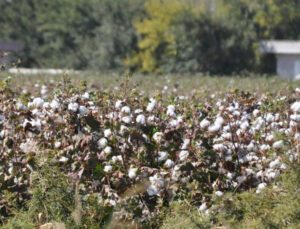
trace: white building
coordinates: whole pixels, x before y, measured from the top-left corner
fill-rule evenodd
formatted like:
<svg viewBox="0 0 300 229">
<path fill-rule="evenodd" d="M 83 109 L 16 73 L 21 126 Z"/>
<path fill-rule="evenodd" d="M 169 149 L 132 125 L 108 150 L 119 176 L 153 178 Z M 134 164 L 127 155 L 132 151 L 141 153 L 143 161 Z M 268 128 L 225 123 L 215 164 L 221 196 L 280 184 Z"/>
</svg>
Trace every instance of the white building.
<svg viewBox="0 0 300 229">
<path fill-rule="evenodd" d="M 263 53 L 271 53 L 276 55 L 277 63 L 277 67 L 276 67 L 278 75 L 285 79 L 293 80 L 296 79 L 300 79 L 300 41 L 279 41 L 271 40 L 269 41 L 261 41 L 260 46 L 262 54 Z"/>
</svg>

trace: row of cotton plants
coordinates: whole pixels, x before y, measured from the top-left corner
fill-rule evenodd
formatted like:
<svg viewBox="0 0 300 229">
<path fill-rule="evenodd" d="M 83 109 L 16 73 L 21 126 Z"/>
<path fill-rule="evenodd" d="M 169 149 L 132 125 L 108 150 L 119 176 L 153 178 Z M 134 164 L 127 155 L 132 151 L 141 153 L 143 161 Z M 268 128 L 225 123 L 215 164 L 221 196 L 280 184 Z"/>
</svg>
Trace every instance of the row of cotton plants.
<svg viewBox="0 0 300 229">
<path fill-rule="evenodd" d="M 0 175 L 1 179 L 0 190 L 1 218 L 4 219 L 12 214 L 10 204 L 4 197 L 4 193 L 13 193 L 16 201 L 22 205 L 30 198 L 31 175 L 49 161 L 57 165 L 72 182 L 79 184 L 79 192 L 83 200 L 95 195 L 99 204 L 115 208 L 114 214 L 118 217 L 143 223 L 148 222 L 173 200 L 187 198 L 205 214 L 209 214 L 212 199 L 222 197 L 225 192 L 239 192 L 254 189 L 258 195 L 283 172 L 289 168 L 289 163 L 296 163 L 298 159 L 300 111 L 300 94 L 297 90 L 283 97 L 265 96 L 256 97 L 248 93 L 237 92 L 228 94 L 222 98 L 211 101 L 201 101 L 194 97 L 172 96 L 164 97 L 160 95 L 149 97 L 137 92 L 108 94 L 100 91 L 91 91 L 86 88 L 80 90 L 64 86 L 52 93 L 44 87 L 40 97 L 25 96 L 18 92 L 13 92 L 10 88 L 3 86 L 0 97 Z M 132 191 L 132 187 L 141 187 L 136 191 Z"/>
</svg>

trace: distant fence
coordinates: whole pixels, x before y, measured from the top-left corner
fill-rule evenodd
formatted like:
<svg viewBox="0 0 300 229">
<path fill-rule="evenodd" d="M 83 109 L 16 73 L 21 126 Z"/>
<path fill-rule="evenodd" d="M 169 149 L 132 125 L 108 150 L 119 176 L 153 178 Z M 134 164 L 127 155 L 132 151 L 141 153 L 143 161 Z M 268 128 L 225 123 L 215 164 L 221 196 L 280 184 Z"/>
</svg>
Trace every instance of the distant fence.
<svg viewBox="0 0 300 229">
<path fill-rule="evenodd" d="M 8 71 L 9 73 L 14 74 L 34 75 L 44 74 L 51 75 L 71 74 L 78 74 L 79 72 L 74 70 L 66 69 L 43 69 L 25 68 L 9 68 Z"/>
</svg>

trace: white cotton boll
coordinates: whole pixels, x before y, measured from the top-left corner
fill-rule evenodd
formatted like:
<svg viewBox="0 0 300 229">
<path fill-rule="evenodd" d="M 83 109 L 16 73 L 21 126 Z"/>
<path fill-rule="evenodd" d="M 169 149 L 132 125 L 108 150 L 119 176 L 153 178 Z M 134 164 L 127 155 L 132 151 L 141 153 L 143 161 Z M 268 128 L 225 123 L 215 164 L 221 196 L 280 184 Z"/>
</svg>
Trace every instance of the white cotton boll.
<svg viewBox="0 0 300 229">
<path fill-rule="evenodd" d="M 143 114 L 139 114 L 136 118 L 136 123 L 143 125 L 145 124 L 145 120 L 146 120 L 144 115 Z"/>
<path fill-rule="evenodd" d="M 258 194 L 262 192 L 261 191 L 265 189 L 267 186 L 267 184 L 263 182 L 264 183 L 260 183 L 257 187 L 256 193 Z"/>
<path fill-rule="evenodd" d="M 112 133 L 111 129 L 105 129 L 104 131 L 104 135 L 107 139 L 108 138 L 112 135 Z"/>
<path fill-rule="evenodd" d="M 168 105 L 167 109 L 170 110 L 176 111 L 175 110 L 175 106 L 173 105 Z"/>
<path fill-rule="evenodd" d="M 236 117 L 238 117 L 242 114 L 238 111 L 236 109 L 233 113 L 233 115 Z"/>
<path fill-rule="evenodd" d="M 80 115 L 84 115 L 88 113 L 88 109 L 84 106 L 80 106 L 79 109 L 79 113 Z"/>
<path fill-rule="evenodd" d="M 223 196 L 223 192 L 221 191 L 217 191 L 216 190 L 215 195 L 219 197 Z"/>
<path fill-rule="evenodd" d="M 256 178 L 260 178 L 263 177 L 264 173 L 262 170 L 258 171 L 256 174 Z"/>
<path fill-rule="evenodd" d="M 297 122 L 296 122 L 292 120 L 291 120 L 289 124 L 289 127 L 294 128 L 298 126 Z"/>
<path fill-rule="evenodd" d="M 203 119 L 200 123 L 200 127 L 203 129 L 205 129 L 210 125 L 210 121 L 206 119 Z"/>
<path fill-rule="evenodd" d="M 130 168 L 128 171 L 128 177 L 131 179 L 135 179 L 136 178 L 138 169 L 136 168 Z"/>
<path fill-rule="evenodd" d="M 179 126 L 177 125 L 179 124 L 178 121 L 176 119 L 174 119 L 170 121 L 170 125 L 173 127 Z"/>
<path fill-rule="evenodd" d="M 86 93 L 82 94 L 81 98 L 87 100 L 91 97 L 90 96 L 88 92 L 84 92 Z"/>
<path fill-rule="evenodd" d="M 281 163 L 279 159 L 275 159 L 275 160 L 270 162 L 269 165 L 269 167 L 273 169 L 278 168 L 281 166 Z"/>
<path fill-rule="evenodd" d="M 189 152 L 185 150 L 183 150 L 179 153 L 179 157 L 180 161 L 184 161 L 188 158 L 189 154 Z"/>
<path fill-rule="evenodd" d="M 125 116 L 124 118 L 123 116 L 121 120 L 123 120 L 121 121 L 127 124 L 131 123 L 131 117 L 129 116 Z"/>
<path fill-rule="evenodd" d="M 38 118 L 37 120 L 33 120 L 30 122 L 32 126 L 36 128 L 37 130 L 41 131 L 41 128 L 42 124 L 40 120 Z"/>
<path fill-rule="evenodd" d="M 285 164 L 283 162 L 280 166 L 281 171 L 282 170 L 285 170 L 289 167 Z"/>
<path fill-rule="evenodd" d="M 181 147 L 182 150 L 186 150 L 188 147 L 190 143 L 190 139 L 184 139 L 183 143 Z"/>
<path fill-rule="evenodd" d="M 57 141 L 54 143 L 54 148 L 57 149 L 61 147 L 61 142 Z"/>
<path fill-rule="evenodd" d="M 50 105 L 51 109 L 56 110 L 58 110 L 60 107 L 60 103 L 56 100 L 55 99 L 51 101 Z"/>
<path fill-rule="evenodd" d="M 128 132 L 129 129 L 127 129 L 129 128 L 123 125 L 121 125 L 120 128 L 119 132 L 122 136 L 123 135 L 127 132 Z"/>
<path fill-rule="evenodd" d="M 147 188 L 147 192 L 149 196 L 153 196 L 158 194 L 159 190 L 158 188 L 153 185 L 151 185 Z"/>
<path fill-rule="evenodd" d="M 151 184 L 157 187 L 162 188 L 164 187 L 164 179 L 159 176 L 156 174 L 153 176 L 149 177 L 149 180 Z"/>
<path fill-rule="evenodd" d="M 296 113 L 300 113 L 300 102 L 298 101 L 296 102 L 294 102 L 291 106 L 291 110 Z"/>
<path fill-rule="evenodd" d="M 252 113 L 254 117 L 257 117 L 259 115 L 260 111 L 257 109 L 255 109 L 255 111 L 254 109 Z"/>
<path fill-rule="evenodd" d="M 242 130 L 246 130 L 249 126 L 249 125 L 248 121 L 244 121 L 240 126 L 240 127 Z"/>
<path fill-rule="evenodd" d="M 226 149 L 224 144 L 220 143 L 221 144 L 215 144 L 213 145 L 213 149 L 216 151 L 224 151 Z"/>
<path fill-rule="evenodd" d="M 45 101 L 41 98 L 37 97 L 38 98 L 34 98 L 31 104 L 31 106 L 38 107 L 36 108 L 41 108 L 43 106 L 44 102 Z"/>
<path fill-rule="evenodd" d="M 141 109 L 137 109 L 133 112 L 136 114 L 144 113 L 143 112 L 143 110 Z"/>
<path fill-rule="evenodd" d="M 296 141 L 300 141 L 300 133 L 296 133 L 294 137 L 294 138 Z"/>
<path fill-rule="evenodd" d="M 291 120 L 298 122 L 300 122 L 300 115 L 298 114 L 292 114 L 290 117 Z"/>
<path fill-rule="evenodd" d="M 163 133 L 161 132 L 156 132 L 155 134 L 154 132 L 153 138 L 155 142 L 160 143 L 161 142 L 163 137 Z"/>
<path fill-rule="evenodd" d="M 175 163 L 170 159 L 167 159 L 164 164 L 164 165 L 166 168 L 170 168 L 173 167 Z"/>
<path fill-rule="evenodd" d="M 112 157 L 112 161 L 113 163 L 122 162 L 122 156 L 120 155 L 116 156 L 114 156 Z"/>
<path fill-rule="evenodd" d="M 236 181 L 240 184 L 247 180 L 247 177 L 245 176 L 238 176 L 236 179 Z"/>
<path fill-rule="evenodd" d="M 199 211 L 203 212 L 207 210 L 207 204 L 205 202 L 203 203 L 199 206 Z"/>
<path fill-rule="evenodd" d="M 158 151 L 158 157 L 157 158 L 158 162 L 160 162 L 164 161 L 168 158 L 169 154 L 168 153 L 164 151 L 160 151 L 159 153 Z"/>
<path fill-rule="evenodd" d="M 111 165 L 107 165 L 105 166 L 103 171 L 106 173 L 110 173 L 112 170 L 112 166 Z"/>
<path fill-rule="evenodd" d="M 246 146 L 247 151 L 253 151 L 255 147 L 254 143 L 252 142 L 250 142 L 247 146 L 247 148 Z"/>
<path fill-rule="evenodd" d="M 40 90 L 41 95 L 46 95 L 48 92 L 48 90 L 46 86 L 44 84 L 41 88 L 41 92 Z"/>
<path fill-rule="evenodd" d="M 100 138 L 102 139 L 98 140 L 97 144 L 100 149 L 101 147 L 101 149 L 105 147 L 106 147 L 106 146 L 108 142 L 106 138 Z"/>
<path fill-rule="evenodd" d="M 268 171 L 266 175 L 269 180 L 272 180 L 276 178 L 280 175 L 279 172 L 280 171 Z"/>
<path fill-rule="evenodd" d="M 230 180 L 232 180 L 234 176 L 234 173 L 228 172 L 226 175 L 226 177 Z"/>
<path fill-rule="evenodd" d="M 107 156 L 111 154 L 112 150 L 113 149 L 109 146 L 106 146 L 103 151 L 105 154 L 106 156 L 107 154 Z"/>
<path fill-rule="evenodd" d="M 121 112 L 124 113 L 128 114 L 132 111 L 131 110 L 129 106 L 124 106 L 123 108 L 122 106 Z"/>
<path fill-rule="evenodd" d="M 284 143 L 283 140 L 279 140 L 279 141 L 274 142 L 272 146 L 274 149 L 282 149 L 284 147 Z"/>
<path fill-rule="evenodd" d="M 232 134 L 230 133 L 224 133 L 220 136 L 224 139 L 227 140 L 231 140 L 232 138 Z"/>
<path fill-rule="evenodd" d="M 208 131 L 211 133 L 214 133 L 220 130 L 221 129 L 221 125 L 217 125 L 215 124 L 213 125 L 208 127 Z"/>
<path fill-rule="evenodd" d="M 225 157 L 225 161 L 232 161 L 232 155 L 226 155 Z"/>
<path fill-rule="evenodd" d="M 63 157 L 60 158 L 59 161 L 60 162 L 64 163 L 68 161 L 69 159 L 68 158 L 63 156 Z"/>
<path fill-rule="evenodd" d="M 271 142 L 273 141 L 275 137 L 273 136 L 275 135 L 269 134 L 268 134 L 266 138 L 266 141 Z"/>
<path fill-rule="evenodd" d="M 151 98 L 149 103 L 148 104 L 146 109 L 148 112 L 152 112 L 154 109 L 156 105 L 156 100 L 152 98 Z"/>
<path fill-rule="evenodd" d="M 117 100 L 115 104 L 115 108 L 118 109 L 120 109 L 122 106 L 122 101 L 121 100 Z"/>
<path fill-rule="evenodd" d="M 27 108 L 25 105 L 20 102 L 17 102 L 16 105 L 16 109 L 19 110 L 26 110 Z"/>
<path fill-rule="evenodd" d="M 222 126 L 224 122 L 224 119 L 220 116 L 218 116 L 215 121 L 215 123 L 214 121 L 215 125 L 219 125 Z"/>
<path fill-rule="evenodd" d="M 69 103 L 68 106 L 68 110 L 75 112 L 77 112 L 78 108 L 79 108 L 79 104 L 75 102 L 73 103 Z"/>
<path fill-rule="evenodd" d="M 175 106 L 173 105 L 169 105 L 167 109 L 167 114 L 168 116 L 175 117 L 176 115 L 175 110 Z"/>
<path fill-rule="evenodd" d="M 270 113 L 269 112 L 266 116 L 266 121 L 269 123 L 273 122 L 275 119 L 274 115 Z"/>
<path fill-rule="evenodd" d="M 267 151 L 271 148 L 269 147 L 271 146 L 264 144 L 260 146 L 260 150 L 263 151 Z"/>
</svg>

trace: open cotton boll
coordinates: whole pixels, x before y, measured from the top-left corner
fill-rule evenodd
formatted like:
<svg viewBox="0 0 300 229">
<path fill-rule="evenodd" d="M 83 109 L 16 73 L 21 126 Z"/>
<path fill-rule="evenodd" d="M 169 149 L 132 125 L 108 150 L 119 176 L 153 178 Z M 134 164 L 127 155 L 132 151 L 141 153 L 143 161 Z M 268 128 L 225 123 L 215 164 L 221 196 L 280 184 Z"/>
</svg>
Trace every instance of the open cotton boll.
<svg viewBox="0 0 300 229">
<path fill-rule="evenodd" d="M 110 173 L 112 170 L 112 166 L 110 165 L 106 165 L 103 170 L 105 173 Z"/>
<path fill-rule="evenodd" d="M 60 107 L 60 103 L 56 100 L 55 99 L 51 101 L 50 105 L 51 109 L 56 110 L 58 110 Z"/>
<path fill-rule="evenodd" d="M 164 151 L 160 151 L 159 153 L 158 151 L 158 157 L 157 158 L 158 162 L 160 162 L 164 161 L 168 158 L 169 154 L 168 153 Z"/>
<path fill-rule="evenodd" d="M 161 132 L 157 132 L 155 133 L 154 133 L 153 137 L 151 138 L 153 138 L 155 142 L 160 143 L 161 142 L 163 137 L 163 133 Z"/>
<path fill-rule="evenodd" d="M 80 115 L 84 115 L 88 113 L 88 109 L 84 106 L 80 106 L 79 109 L 79 113 Z"/>
<path fill-rule="evenodd" d="M 221 129 L 221 125 L 217 125 L 215 124 L 213 125 L 208 127 L 208 131 L 212 133 L 219 131 Z"/>
<path fill-rule="evenodd" d="M 291 110 L 296 113 L 300 113 L 300 102 L 298 101 L 296 102 L 294 102 L 291 106 Z"/>
<path fill-rule="evenodd" d="M 138 169 L 136 168 L 130 168 L 128 171 L 128 177 L 131 179 L 135 179 L 136 178 Z"/>
<path fill-rule="evenodd" d="M 273 115 L 274 114 L 268 113 L 265 118 L 268 123 L 270 123 L 274 121 L 275 120 L 275 116 Z"/>
<path fill-rule="evenodd" d="M 158 194 L 159 193 L 159 189 L 153 185 L 151 185 L 147 188 L 147 192 L 149 196 L 153 196 Z"/>
<path fill-rule="evenodd" d="M 68 104 L 68 110 L 75 112 L 77 112 L 78 108 L 79 108 L 79 104 L 75 102 L 73 103 L 74 102 Z"/>
<path fill-rule="evenodd" d="M 199 211 L 203 212 L 207 210 L 207 204 L 205 202 L 201 204 L 198 209 L 199 209 Z"/>
<path fill-rule="evenodd" d="M 87 100 L 91 97 L 90 96 L 88 92 L 84 92 L 86 93 L 82 94 L 81 98 Z"/>
<path fill-rule="evenodd" d="M 166 114 L 171 117 L 176 117 L 175 108 L 173 105 L 169 105 L 167 109 L 167 110 Z"/>
<path fill-rule="evenodd" d="M 124 103 L 120 100 L 117 100 L 115 104 L 115 108 L 120 109 L 122 107 L 122 103 Z"/>
<path fill-rule="evenodd" d="M 267 184 L 263 182 L 264 183 L 260 183 L 257 187 L 256 193 L 258 194 L 262 192 L 262 190 L 264 190 L 267 186 Z"/>
<path fill-rule="evenodd" d="M 122 122 L 123 122 L 127 124 L 129 124 L 131 121 L 131 117 L 129 116 L 124 116 L 123 118 L 122 116 L 122 120 L 121 118 Z"/>
<path fill-rule="evenodd" d="M 102 148 L 106 147 L 106 146 L 108 142 L 106 138 L 103 138 L 99 139 L 97 143 L 98 147 L 102 149 Z"/>
<path fill-rule="evenodd" d="M 45 101 L 41 98 L 37 97 L 38 98 L 34 98 L 33 100 L 30 104 L 30 106 L 37 107 L 37 108 L 41 108 L 43 106 L 44 102 Z"/>
<path fill-rule="evenodd" d="M 125 106 L 121 108 L 121 112 L 124 113 L 128 114 L 132 111 L 131 110 L 129 106 Z"/>
<path fill-rule="evenodd" d="M 107 156 L 111 154 L 112 150 L 113 149 L 109 146 L 106 146 L 103 151 L 105 154 L 106 156 L 107 154 Z"/>
<path fill-rule="evenodd" d="M 206 119 L 203 119 L 200 123 L 200 127 L 203 129 L 207 128 L 210 124 L 210 121 Z"/>
<path fill-rule="evenodd" d="M 107 139 L 108 138 L 112 135 L 112 133 L 111 129 L 105 129 L 104 131 L 104 135 Z"/>
<path fill-rule="evenodd" d="M 284 147 L 284 143 L 283 140 L 279 140 L 279 141 L 274 142 L 272 146 L 274 149 L 282 149 Z"/>
<path fill-rule="evenodd" d="M 19 102 L 17 102 L 16 105 L 16 109 L 19 110 L 26 110 L 27 108 L 23 103 Z"/>
<path fill-rule="evenodd" d="M 166 168 L 170 168 L 173 167 L 175 163 L 170 159 L 167 159 L 164 164 L 164 165 Z"/>
<path fill-rule="evenodd" d="M 290 116 L 290 119 L 297 122 L 300 122 L 300 115 L 298 114 L 294 114 Z"/>
<path fill-rule="evenodd" d="M 151 98 L 149 103 L 148 104 L 146 109 L 148 112 L 152 112 L 154 109 L 156 105 L 156 100 L 152 98 Z"/>
<path fill-rule="evenodd" d="M 144 115 L 143 114 L 139 114 L 136 118 L 136 123 L 143 125 L 145 124 L 145 120 L 146 120 Z"/>
<path fill-rule="evenodd" d="M 179 153 L 179 157 L 180 161 L 184 161 L 188 158 L 189 154 L 189 152 L 185 150 L 183 150 Z"/>
<path fill-rule="evenodd" d="M 219 197 L 223 196 L 223 192 L 219 191 L 217 191 L 216 190 L 215 195 Z"/>
<path fill-rule="evenodd" d="M 270 162 L 269 165 L 269 167 L 273 169 L 278 168 L 280 168 L 281 164 L 280 160 L 278 158 L 276 159 L 275 160 Z"/>
<path fill-rule="evenodd" d="M 181 147 L 182 150 L 186 150 L 188 147 L 190 143 L 190 139 L 184 139 L 183 143 Z"/>
<path fill-rule="evenodd" d="M 122 156 L 120 155 L 116 155 L 118 156 L 113 156 L 112 159 L 113 164 L 114 163 L 118 162 L 122 162 Z"/>
</svg>

